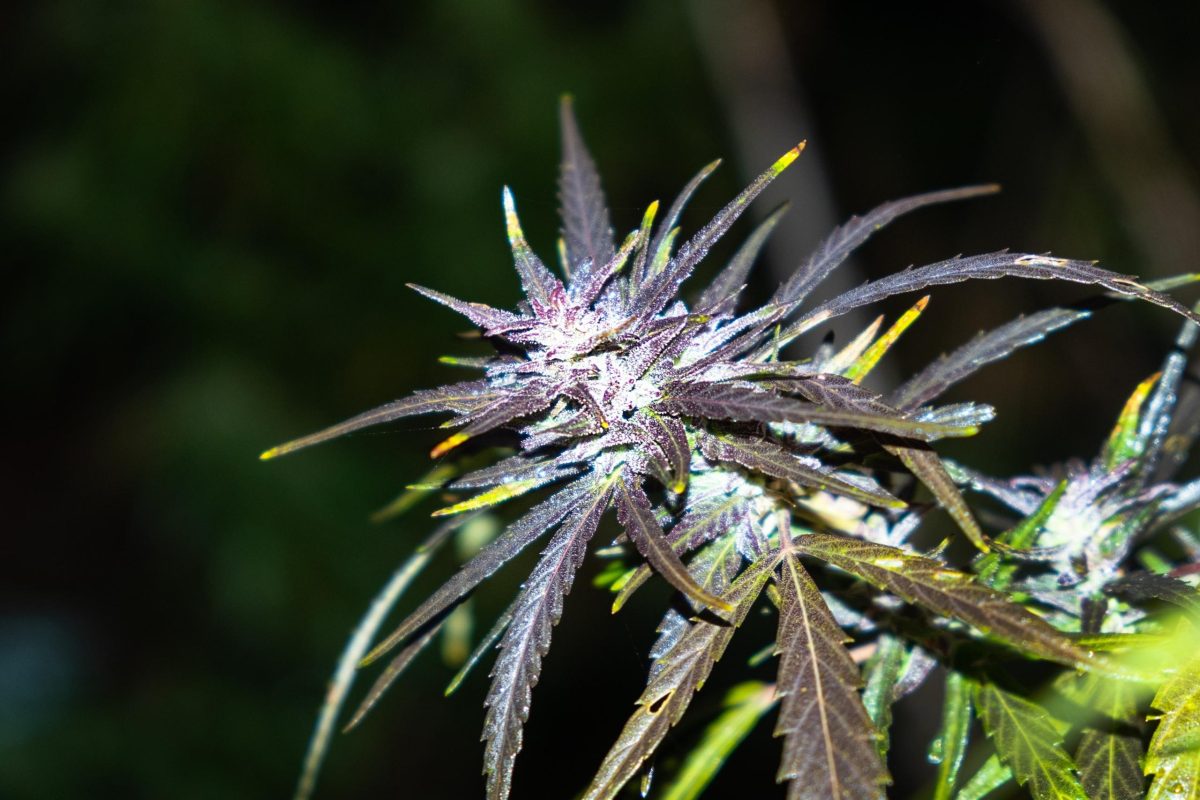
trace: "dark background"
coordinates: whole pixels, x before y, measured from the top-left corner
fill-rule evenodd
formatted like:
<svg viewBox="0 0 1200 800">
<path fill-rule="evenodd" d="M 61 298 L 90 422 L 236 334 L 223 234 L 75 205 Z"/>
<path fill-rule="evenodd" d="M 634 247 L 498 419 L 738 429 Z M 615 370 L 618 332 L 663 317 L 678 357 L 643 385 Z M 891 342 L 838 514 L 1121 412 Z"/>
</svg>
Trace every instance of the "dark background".
<svg viewBox="0 0 1200 800">
<path fill-rule="evenodd" d="M 365 518 L 426 469 L 425 453 L 439 437 L 424 420 L 361 435 L 269 465 L 255 460 L 260 449 L 456 374 L 433 357 L 470 349 L 453 337 L 464 323 L 404 288 L 411 281 L 502 306 L 518 297 L 500 218 L 500 186 L 513 186 L 531 242 L 549 258 L 555 237 L 556 97 L 571 90 L 622 233 L 635 225 L 649 199 L 668 200 L 698 167 L 720 154 L 727 162 L 698 196 L 684 222 L 698 226 L 751 176 L 802 137 L 809 149 L 754 211 L 790 195 L 795 204 L 752 292 L 768 293 L 833 221 L 903 194 L 975 182 L 1003 183 L 1001 196 L 922 212 L 881 234 L 844 270 L 849 284 L 914 263 L 1003 247 L 1099 260 L 1108 268 L 1153 278 L 1198 268 L 1200 105 L 1195 3 L 1063 2 L 505 2 L 369 3 L 75 0 L 0 11 L 6 115 L 0 169 L 4 289 L 0 296 L 6 430 L 0 494 L 5 520 L 0 561 L 0 798 L 287 798 L 327 679 L 344 639 L 375 591 L 430 526 L 422 512 L 380 527 Z M 1125 303 L 977 376 L 954 393 L 995 403 L 1000 419 L 951 453 L 1001 475 L 1096 450 L 1131 386 L 1154 371 L 1178 324 L 1164 310 Z M 569 797 L 586 783 L 632 706 L 665 592 L 648 591 L 616 619 L 589 584 L 594 565 L 579 579 L 539 685 L 515 782 L 516 797 Z M 421 659 L 359 731 L 336 741 L 317 797 L 480 797 L 483 668 L 450 700 L 440 694 L 450 673 L 434 652 Z M 974 333 L 1021 312 L 1088 295 L 1079 288 L 1014 281 L 938 289 L 925 315 L 888 359 L 891 381 Z M 764 724 L 713 786 L 711 797 L 783 796 L 772 782 L 779 747 Z M 726 686 L 752 674 L 733 649 L 661 763 L 704 723 Z M 483 628 L 514 592 L 524 560 L 478 593 Z M 454 568 L 447 552 L 400 604 L 407 609 Z M 912 796 L 921 779 L 900 768 L 897 796 Z M 747 653 L 765 640 L 746 633 Z M 899 753 L 919 760 L 921 743 Z"/>
</svg>

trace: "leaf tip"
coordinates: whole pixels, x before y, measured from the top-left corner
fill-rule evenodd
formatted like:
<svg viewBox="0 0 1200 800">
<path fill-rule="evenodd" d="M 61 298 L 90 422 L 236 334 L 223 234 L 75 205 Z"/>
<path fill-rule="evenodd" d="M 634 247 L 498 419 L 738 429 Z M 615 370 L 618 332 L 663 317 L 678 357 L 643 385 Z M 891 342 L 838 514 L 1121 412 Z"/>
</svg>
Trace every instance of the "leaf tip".
<svg viewBox="0 0 1200 800">
<path fill-rule="evenodd" d="M 461 444 L 469 439 L 471 435 L 459 432 L 452 435 L 434 447 L 429 454 L 431 458 L 438 458 Z"/>
<path fill-rule="evenodd" d="M 776 176 L 783 172 L 792 163 L 797 159 L 806 146 L 806 140 L 799 143 L 781 157 L 772 165 L 771 170 L 772 174 Z"/>
</svg>

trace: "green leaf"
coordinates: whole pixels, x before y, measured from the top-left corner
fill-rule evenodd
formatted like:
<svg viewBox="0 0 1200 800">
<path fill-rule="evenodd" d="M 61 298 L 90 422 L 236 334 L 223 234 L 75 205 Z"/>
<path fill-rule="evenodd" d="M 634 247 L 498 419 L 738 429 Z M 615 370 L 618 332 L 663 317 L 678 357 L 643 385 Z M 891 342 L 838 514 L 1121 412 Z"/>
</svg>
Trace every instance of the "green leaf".
<svg viewBox="0 0 1200 800">
<path fill-rule="evenodd" d="M 815 585 L 794 554 L 783 558 L 782 575 L 775 580 L 781 597 L 777 647 L 782 656 L 777 684 L 783 702 L 775 734 L 784 737 L 784 752 L 776 780 L 790 780 L 788 800 L 865 800 L 880 797 L 890 779 L 876 746 L 876 733 L 858 692 L 862 685 L 861 673 L 845 647 L 846 638 Z"/>
<path fill-rule="evenodd" d="M 1144 449 L 1146 441 L 1142 435 L 1140 421 L 1142 407 L 1151 390 L 1162 374 L 1155 373 L 1136 387 L 1123 408 L 1105 446 L 1101 457 L 1106 470 L 1111 471 L 1124 462 L 1139 457 Z"/>
<path fill-rule="evenodd" d="M 998 537 L 996 541 L 1016 549 L 1027 549 L 1033 546 L 1043 526 L 1053 513 L 1066 490 L 1068 482 L 1064 479 L 1042 502 L 1036 511 L 1013 528 Z M 979 578 L 982 582 L 998 590 L 1003 590 L 1007 588 L 1016 572 L 1017 566 L 1004 561 L 999 553 L 989 553 L 979 560 L 976 567 Z"/>
<path fill-rule="evenodd" d="M 715 663 L 723 654 L 736 629 L 745 620 L 776 564 L 776 558 L 764 558 L 745 570 L 734 582 L 724 596 L 724 601 L 733 608 L 729 621 L 711 621 L 702 617 L 688 623 L 686 629 L 654 663 L 649 683 L 638 700 L 638 708 L 627 722 L 618 739 L 608 753 L 584 795 L 584 800 L 600 800 L 614 797 L 656 749 L 669 729 L 679 721 L 695 693 L 703 686 Z"/>
<path fill-rule="evenodd" d="M 955 800 L 980 800 L 1005 784 L 1012 780 L 1012 771 L 995 755 L 991 755 L 960 791 L 955 795 Z"/>
<path fill-rule="evenodd" d="M 1089 687 L 1087 707 L 1100 716 L 1086 725 L 1076 750 L 1076 760 L 1079 766 L 1081 782 L 1092 800 L 1140 800 L 1143 796 L 1145 780 L 1141 769 L 1142 747 L 1142 726 L 1134 700 L 1133 688 L 1129 684 L 1087 676 Z"/>
<path fill-rule="evenodd" d="M 1193 657 L 1162 685 L 1152 701 L 1153 707 L 1163 712 L 1148 749 L 1145 764 L 1145 773 L 1155 775 L 1146 800 L 1197 800 L 1200 796 L 1200 658 Z"/>
<path fill-rule="evenodd" d="M 1027 653 L 1066 665 L 1090 668 L 1097 667 L 1095 659 L 1042 619 L 1010 600 L 1003 594 L 976 582 L 969 574 L 951 569 L 941 562 L 896 548 L 833 534 L 811 533 L 795 539 L 795 547 L 802 552 L 830 563 L 904 599 L 942 615 L 958 619 Z"/>
<path fill-rule="evenodd" d="M 934 741 L 934 747 L 931 751 L 931 760 L 935 759 L 938 767 L 933 800 L 950 800 L 966 750 L 970 732 L 972 715 L 971 694 L 971 682 L 960 673 L 951 669 L 946 677 L 941 727 Z"/>
<path fill-rule="evenodd" d="M 903 640 L 890 634 L 882 634 L 878 640 L 878 650 L 866 669 L 866 686 L 863 693 L 863 703 L 877 735 L 876 747 L 881 758 L 886 759 L 889 743 L 889 731 L 892 720 L 891 708 L 895 699 L 895 689 L 903 674 L 910 657 L 911 651 Z"/>
<path fill-rule="evenodd" d="M 725 710 L 706 730 L 698 744 L 692 749 L 679 773 L 665 789 L 662 800 L 697 800 L 728 758 L 763 717 L 778 702 L 774 686 L 760 682 L 746 682 L 730 690 L 725 699 Z"/>
<path fill-rule="evenodd" d="M 1077 769 L 1069 754 L 1061 747 L 1062 737 L 1053 720 L 1036 704 L 1024 698 L 1001 689 L 990 683 L 982 683 L 975 686 L 974 698 L 984 730 L 993 742 L 1000 757 L 1011 769 L 1019 784 L 1026 786 L 1035 800 L 1089 800 L 1077 776 Z"/>
<path fill-rule="evenodd" d="M 510 623 L 515 605 L 515 600 L 497 619 L 492 627 L 476 645 L 444 690 L 444 695 L 448 696 L 454 693 L 486 652 L 494 645 Z"/>
</svg>

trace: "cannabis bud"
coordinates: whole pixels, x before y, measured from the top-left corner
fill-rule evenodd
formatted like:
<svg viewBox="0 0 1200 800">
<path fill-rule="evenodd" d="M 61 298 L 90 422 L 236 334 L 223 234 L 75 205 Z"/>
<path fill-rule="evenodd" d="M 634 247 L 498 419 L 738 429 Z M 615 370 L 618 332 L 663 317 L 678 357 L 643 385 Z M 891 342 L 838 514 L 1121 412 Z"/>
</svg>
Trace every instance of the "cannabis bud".
<svg viewBox="0 0 1200 800">
<path fill-rule="evenodd" d="M 778 610 L 778 679 L 763 709 L 777 702 L 784 755 L 777 779 L 790 781 L 789 798 L 878 798 L 890 779 L 880 754 L 877 720 L 864 703 L 860 667 L 845 645 L 849 634 L 877 638 L 887 601 L 915 604 L 940 620 L 943 635 L 983 634 L 1037 658 L 1084 669 L 1103 669 L 1097 658 L 1001 591 L 904 544 L 927 507 L 913 502 L 918 478 L 981 552 L 992 548 L 932 442 L 974 434 L 994 413 L 982 403 L 932 404 L 949 386 L 1079 316 L 1019 320 L 937 360 L 887 396 L 867 389 L 861 382 L 926 305 L 926 297 L 881 334 L 882 317 L 839 350 L 826 343 L 798 359 L 784 355 L 789 343 L 823 323 L 878 300 L 940 284 L 1008 276 L 1090 283 L 1198 318 L 1171 298 L 1092 263 L 1004 252 L 956 258 L 895 273 L 808 308 L 805 299 L 869 236 L 900 215 L 924 206 L 988 194 L 993 185 L 929 193 L 889 203 L 836 229 L 763 306 L 738 310 L 749 270 L 786 208 L 768 215 L 703 291 L 680 294 L 695 269 L 761 191 L 802 153 L 803 142 L 783 155 L 698 231 L 682 239 L 678 222 L 685 205 L 718 162 L 699 171 L 660 219 L 658 202 L 649 204 L 639 227 L 617 244 L 597 173 L 576 126 L 569 99 L 561 107 L 563 158 L 560 175 L 562 230 L 555 273 L 534 253 L 525 239 L 510 191 L 502 193 L 507 233 L 524 297 L 514 310 L 498 309 L 413 285 L 414 290 L 466 317 L 495 348 L 494 356 L 451 360 L 479 371 L 482 377 L 422 391 L 263 453 L 266 460 L 372 425 L 420 414 L 447 414 L 451 434 L 430 453 L 439 460 L 489 440 L 514 445 L 493 464 L 445 463 L 434 485 L 474 494 L 433 514 L 448 519 L 422 551 L 422 558 L 479 510 L 540 490 L 544 493 L 360 660 L 366 664 L 399 649 L 353 722 L 357 721 L 473 589 L 526 547 L 549 534 L 537 564 L 467 666 L 498 642 L 484 730 L 488 798 L 507 798 L 534 687 L 577 571 L 608 510 L 615 510 L 622 531 L 606 554 L 628 560 L 611 573 L 617 608 L 655 573 L 681 593 L 694 615 L 669 611 L 661 624 L 645 692 L 584 797 L 612 798 L 637 772 L 676 722 L 766 588 Z M 858 581 L 872 596 L 857 610 L 828 599 L 814 580 L 832 570 Z M 353 666 L 383 613 L 356 637 Z"/>
</svg>

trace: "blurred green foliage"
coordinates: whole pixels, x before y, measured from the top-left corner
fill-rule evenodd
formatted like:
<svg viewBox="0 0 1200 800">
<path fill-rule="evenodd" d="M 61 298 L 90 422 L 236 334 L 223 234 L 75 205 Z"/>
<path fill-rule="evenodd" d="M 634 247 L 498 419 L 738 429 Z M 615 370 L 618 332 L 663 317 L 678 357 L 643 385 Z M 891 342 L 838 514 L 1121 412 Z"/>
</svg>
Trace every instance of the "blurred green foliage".
<svg viewBox="0 0 1200 800">
<path fill-rule="evenodd" d="M 2 81 L 10 99 L 0 189 L 6 268 L 0 327 L 12 428 L 1 497 L 8 512 L 0 618 L 0 797 L 248 798 L 285 796 L 292 786 L 323 686 L 343 640 L 372 593 L 427 528 L 420 513 L 381 527 L 365 518 L 426 469 L 425 454 L 439 436 L 415 423 L 265 466 L 254 458 L 262 448 L 446 377 L 434 356 L 471 349 L 454 338 L 459 322 L 404 288 L 411 281 L 501 305 L 517 299 L 498 208 L 501 184 L 513 185 L 532 244 L 548 255 L 554 243 L 555 100 L 571 90 L 622 231 L 634 225 L 648 199 L 669 198 L 699 165 L 735 150 L 685 3 L 573 4 L 503 0 L 337 5 L 222 0 L 57 1 L 9 11 L 3 45 L 14 65 Z M 817 131 L 779 131 L 779 152 L 804 135 L 832 181 L 840 216 L 901 194 L 990 179 L 1007 185 L 1000 200 L 932 213 L 899 227 L 859 262 L 864 274 L 1002 245 L 1106 260 L 1110 269 L 1160 277 L 1137 253 L 1037 44 L 1012 8 L 931 3 L 922 11 L 825 1 L 781 6 L 780 19 Z M 997 428 L 965 448 L 1001 471 L 1084 451 L 1165 349 L 1174 320 L 1143 309 L 1120 309 L 964 388 L 999 405 Z M 535 703 L 516 791 L 523 797 L 568 797 L 586 781 L 637 692 L 660 594 L 613 621 L 601 592 L 573 596 Z M 337 742 L 318 796 L 476 797 L 482 670 L 450 701 L 440 697 L 451 671 L 424 659 L 356 735 Z M 1118 7 L 1189 164 L 1200 163 L 1195 54 L 1176 40 L 1183 21 L 1169 12 Z M 912 365 L 1018 312 L 1062 299 L 1061 288 L 985 285 L 936 296 L 907 357 Z M 729 161 L 694 205 L 700 220 L 762 165 Z M 1096 413 L 1065 432 L 1051 410 L 1083 392 L 1095 397 Z M 741 758 L 773 763 L 778 752 L 761 730 L 764 747 L 743 748 L 712 789 L 728 797 Z M 514 587 L 500 583 L 479 593 L 480 612 L 495 613 Z M 453 567 L 448 555 L 412 591 L 417 597 Z M 603 693 L 604 702 L 572 703 L 581 685 Z"/>
</svg>

